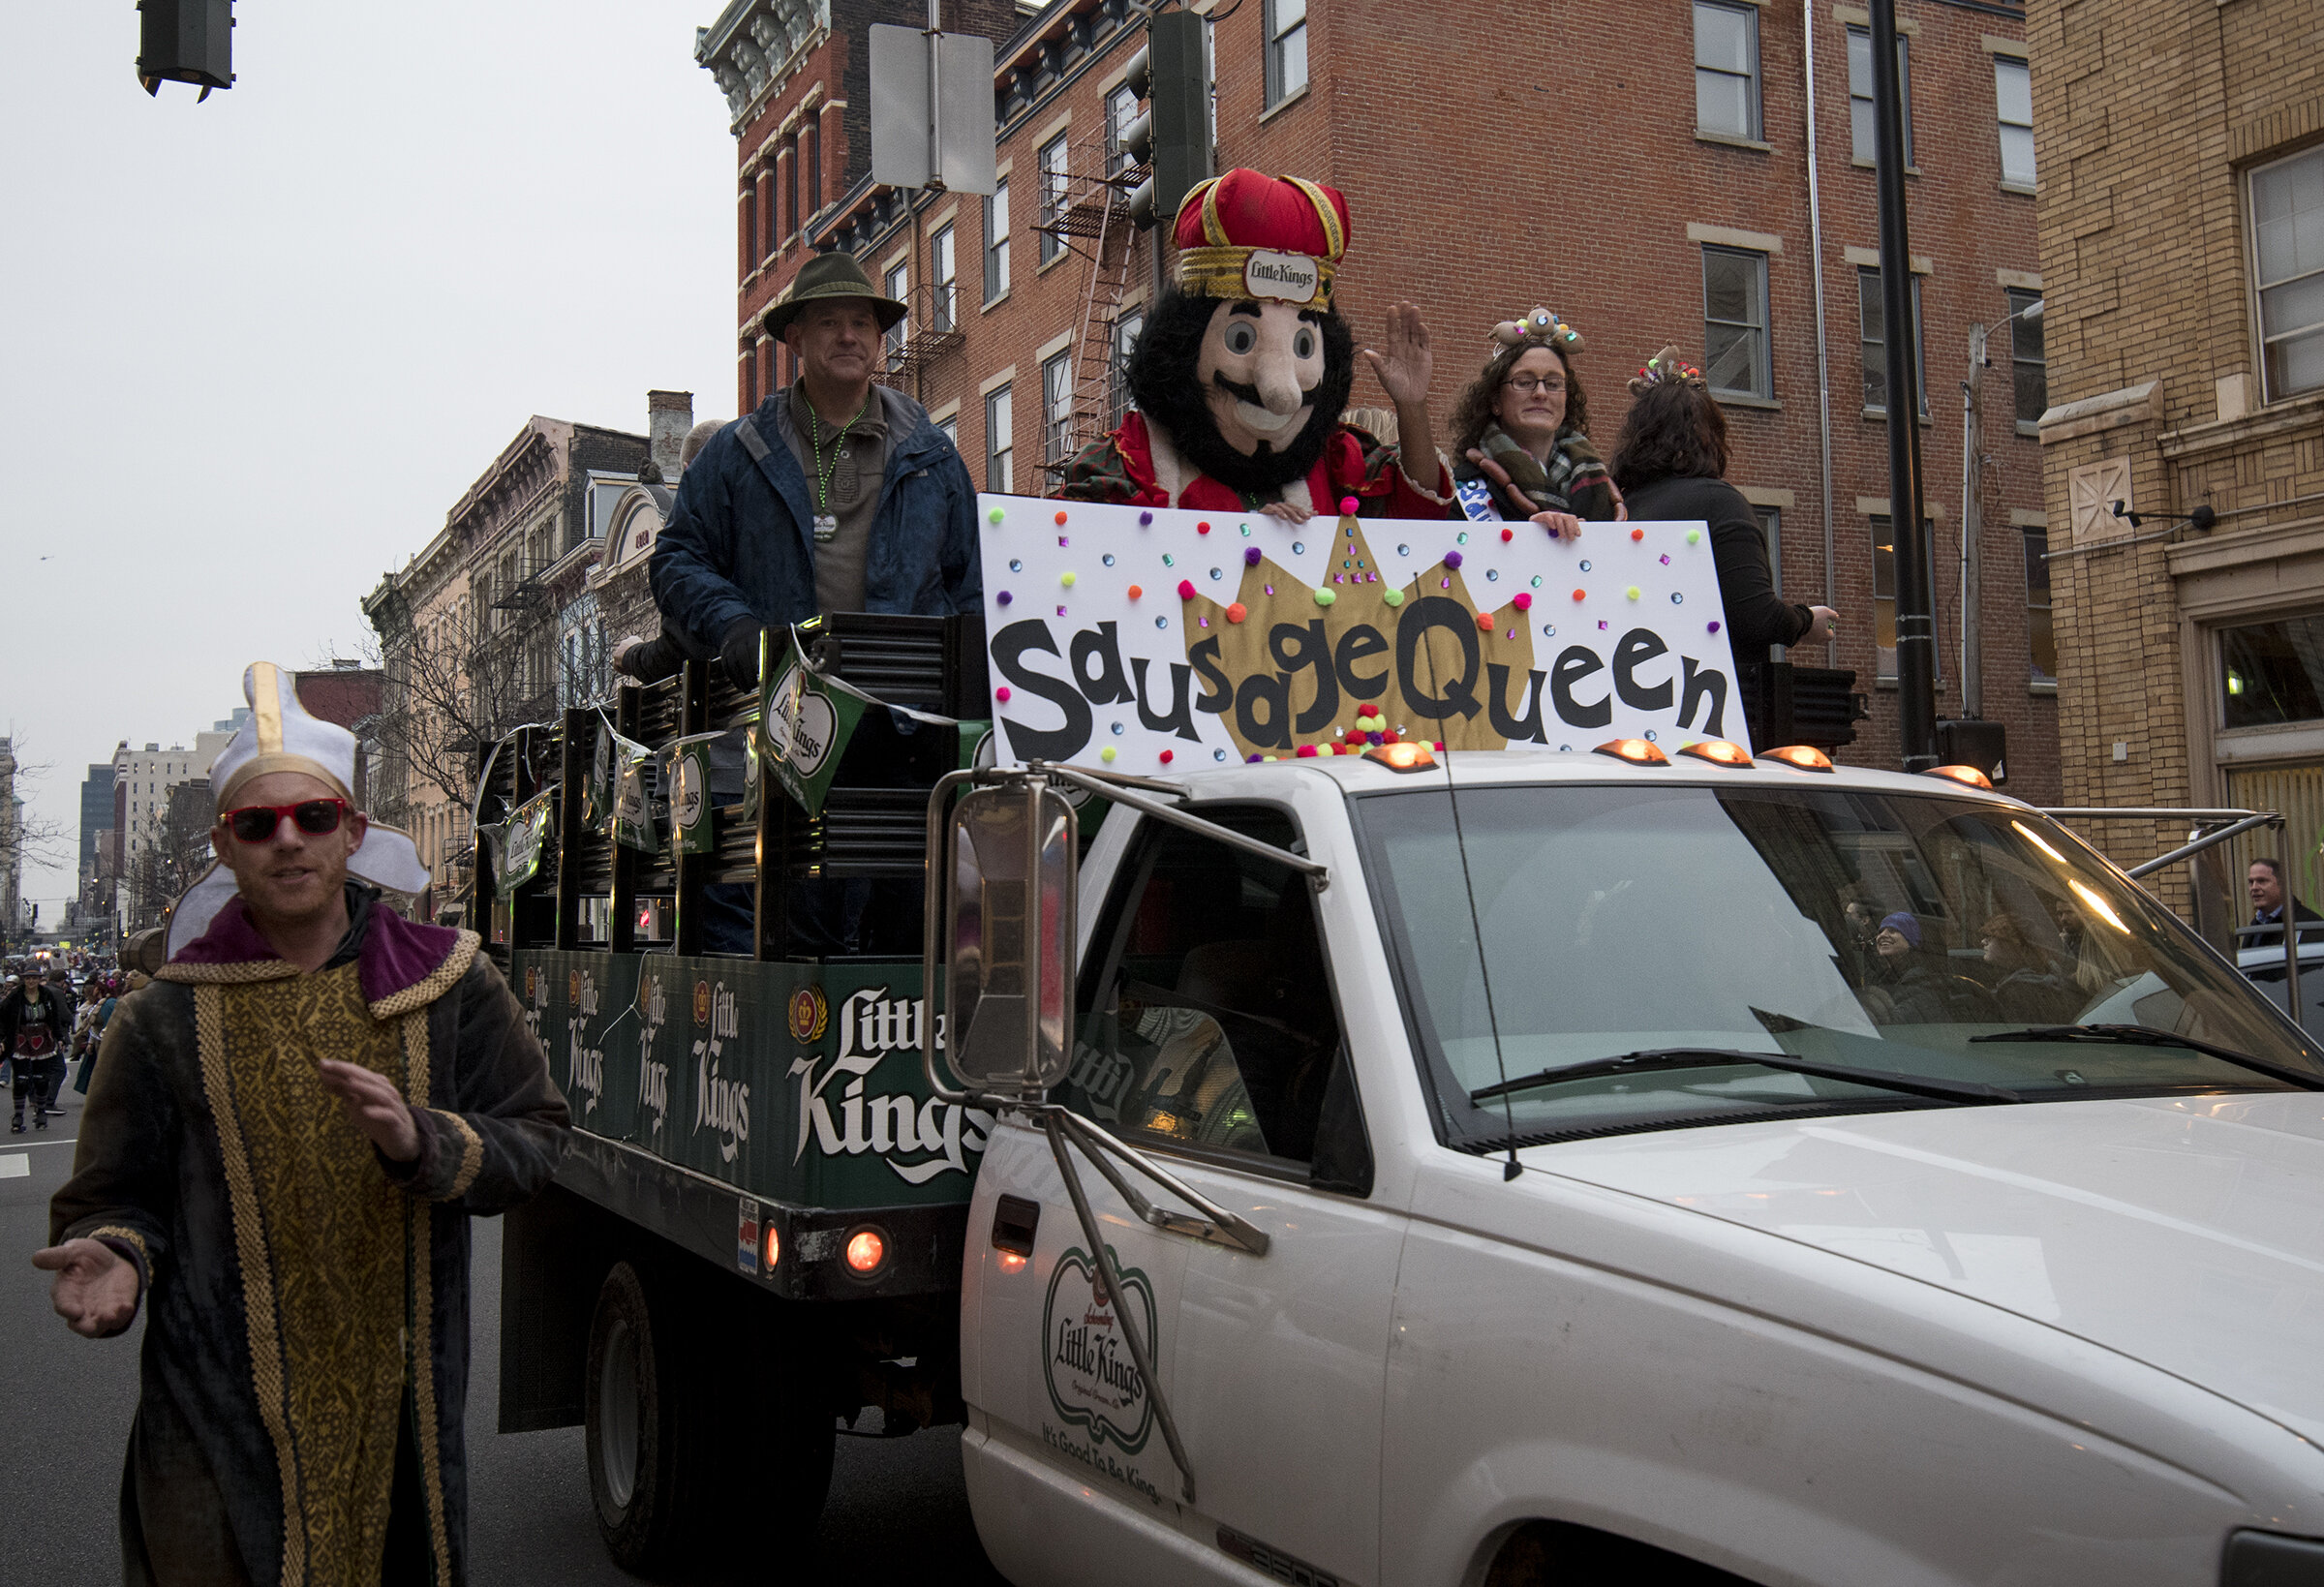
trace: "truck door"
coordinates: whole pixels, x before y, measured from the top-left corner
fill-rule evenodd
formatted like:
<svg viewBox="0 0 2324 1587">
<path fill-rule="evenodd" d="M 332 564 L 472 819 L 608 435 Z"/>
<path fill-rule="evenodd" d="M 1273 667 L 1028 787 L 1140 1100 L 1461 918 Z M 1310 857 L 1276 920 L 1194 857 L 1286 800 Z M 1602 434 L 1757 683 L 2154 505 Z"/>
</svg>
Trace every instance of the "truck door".
<svg viewBox="0 0 2324 1587">
<path fill-rule="evenodd" d="M 1373 1579 L 1377 1564 L 1378 1474 L 1387 1333 L 1403 1219 L 1369 1203 L 1370 1159 L 1309 886 L 1298 871 L 1194 833 L 1147 820 L 1091 931 L 1080 984 L 1076 1065 L 1055 1099 L 1100 1123 L 1269 1236 L 1265 1257 L 1139 1223 L 1102 1178 L 1085 1167 L 1081 1176 L 1099 1217 L 1121 1236 L 1117 1257 L 1151 1282 L 1157 1370 L 1198 1480 L 1197 1503 L 1181 1506 L 1177 1472 L 1144 1397 L 1121 1380 L 1102 1308 L 1091 1312 L 1080 1233 L 1063 1184 L 1041 1138 L 1023 1129 L 996 1135 L 981 1174 L 971 1251 L 975 1379 L 992 1394 L 980 1406 L 1061 1474 L 1105 1473 L 1125 1528 L 1159 1521 L 1178 1534 L 1172 1550 L 1236 1580 L 1253 1566 L 1288 1579 Z M 1030 1270 L 1002 1273 L 985 1223 L 1007 1213 L 1001 1195 L 1039 1210 Z M 1300 841 L 1290 811 L 1274 806 L 1201 807 L 1200 815 L 1281 847 Z M 1086 1516 L 1043 1530 L 1045 1561 L 1016 1570 L 989 1536 L 996 1565 L 1019 1580 L 1069 1579 L 1056 1549 Z"/>
</svg>

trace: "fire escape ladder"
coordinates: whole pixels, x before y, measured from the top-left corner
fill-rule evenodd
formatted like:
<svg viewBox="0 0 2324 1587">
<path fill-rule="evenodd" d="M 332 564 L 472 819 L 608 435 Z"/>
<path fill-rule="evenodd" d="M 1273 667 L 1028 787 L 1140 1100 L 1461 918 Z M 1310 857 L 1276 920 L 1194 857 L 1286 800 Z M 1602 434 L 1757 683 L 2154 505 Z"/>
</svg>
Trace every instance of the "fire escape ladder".
<svg viewBox="0 0 2324 1587">
<path fill-rule="evenodd" d="M 1143 178 L 1147 168 L 1133 165 L 1115 174 L 1078 182 L 1059 217 L 1058 233 L 1087 240 L 1088 267 L 1071 347 L 1069 413 L 1058 457 L 1044 462 L 1046 472 L 1058 475 L 1079 449 L 1113 430 L 1116 384 L 1115 322 L 1128 285 L 1135 235 L 1128 214 L 1128 196 Z M 1105 170 L 1108 155 L 1101 138 L 1094 147 L 1078 150 L 1082 169 Z M 1050 416 L 1044 412 L 1044 436 L 1050 434 Z"/>
</svg>

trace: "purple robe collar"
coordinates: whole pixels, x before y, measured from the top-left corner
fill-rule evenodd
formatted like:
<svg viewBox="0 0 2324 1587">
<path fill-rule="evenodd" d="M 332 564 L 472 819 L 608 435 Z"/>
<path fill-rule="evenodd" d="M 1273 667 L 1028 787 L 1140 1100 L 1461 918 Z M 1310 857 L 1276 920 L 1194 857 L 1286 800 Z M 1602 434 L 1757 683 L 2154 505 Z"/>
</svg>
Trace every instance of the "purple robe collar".
<svg viewBox="0 0 2324 1587">
<path fill-rule="evenodd" d="M 362 997 L 381 1016 L 381 1004 L 395 1003 L 395 1012 L 439 995 L 464 973 L 474 957 L 477 940 L 474 933 L 405 920 L 374 898 L 356 959 Z M 223 906 L 204 933 L 171 959 L 159 979 L 205 982 L 220 978 L 200 972 L 207 967 L 280 963 L 284 974 L 295 973 L 258 931 L 239 896 Z M 427 989 L 417 1000 L 404 994 Z"/>
</svg>

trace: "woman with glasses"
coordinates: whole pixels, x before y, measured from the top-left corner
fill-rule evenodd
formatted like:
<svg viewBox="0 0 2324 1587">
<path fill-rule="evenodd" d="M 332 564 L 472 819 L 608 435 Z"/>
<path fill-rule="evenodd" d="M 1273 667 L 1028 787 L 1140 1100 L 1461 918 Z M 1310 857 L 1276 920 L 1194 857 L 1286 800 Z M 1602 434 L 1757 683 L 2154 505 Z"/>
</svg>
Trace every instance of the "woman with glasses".
<svg viewBox="0 0 2324 1587">
<path fill-rule="evenodd" d="M 1451 516 L 1487 522 L 1529 519 L 1563 538 L 1577 538 L 1585 520 L 1610 520 L 1623 516 L 1621 499 L 1588 436 L 1587 400 L 1570 358 L 1582 349 L 1580 335 L 1550 311 L 1539 308 L 1518 319 L 1501 322 L 1491 330 L 1492 355 L 1461 395 L 1454 413 L 1454 499 Z"/>
<path fill-rule="evenodd" d="M 1702 521 L 1709 527 L 1719 584 L 1734 656 L 1747 665 L 1766 658 L 1769 646 L 1830 642 L 1837 615 L 1831 607 L 1787 604 L 1775 588 L 1761 524 L 1749 503 L 1722 477 L 1729 456 L 1726 419 L 1698 369 L 1684 362 L 1675 347 L 1665 347 L 1629 383 L 1635 401 L 1623 426 L 1611 472 L 1634 518 L 1651 521 Z"/>
</svg>

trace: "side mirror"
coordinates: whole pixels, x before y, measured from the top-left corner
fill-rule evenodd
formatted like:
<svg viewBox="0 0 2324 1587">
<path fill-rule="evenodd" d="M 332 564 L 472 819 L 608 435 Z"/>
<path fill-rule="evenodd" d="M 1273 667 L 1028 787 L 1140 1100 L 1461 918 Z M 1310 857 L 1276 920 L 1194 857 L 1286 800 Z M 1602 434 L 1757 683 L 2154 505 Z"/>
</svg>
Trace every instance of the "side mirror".
<svg viewBox="0 0 2324 1587">
<path fill-rule="evenodd" d="M 1062 1081 L 1070 1066 L 1073 1021 L 1077 822 L 1073 808 L 1046 780 L 1025 778 L 965 793 L 952 810 L 945 844 L 946 895 L 929 905 L 944 910 L 948 1061 L 956 1075 L 970 1087 L 1023 1094 L 1045 1090 Z"/>
</svg>

